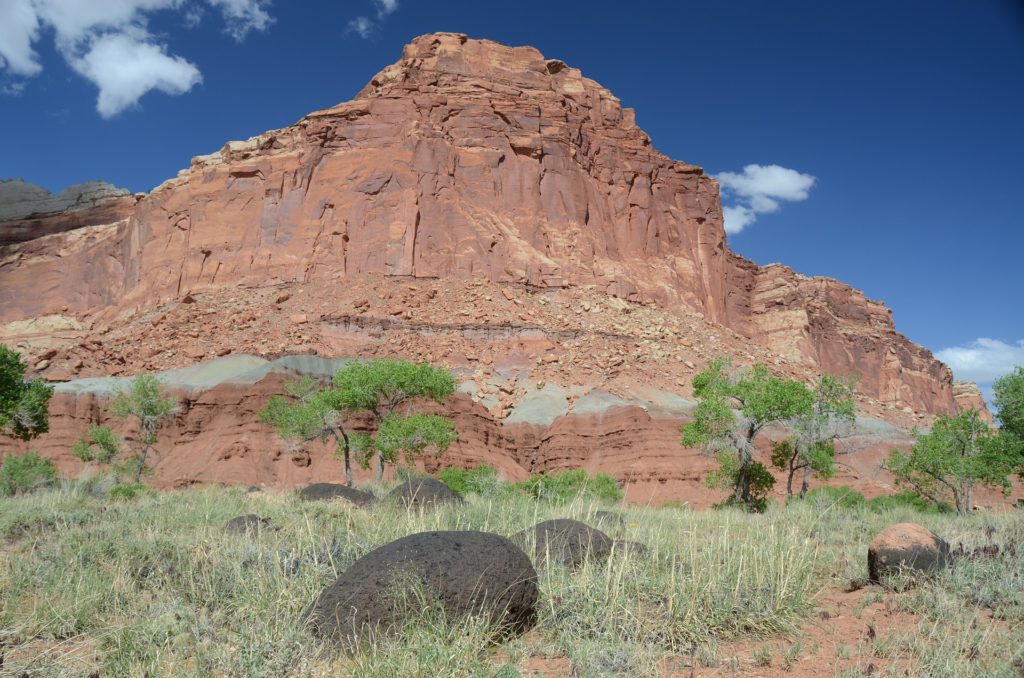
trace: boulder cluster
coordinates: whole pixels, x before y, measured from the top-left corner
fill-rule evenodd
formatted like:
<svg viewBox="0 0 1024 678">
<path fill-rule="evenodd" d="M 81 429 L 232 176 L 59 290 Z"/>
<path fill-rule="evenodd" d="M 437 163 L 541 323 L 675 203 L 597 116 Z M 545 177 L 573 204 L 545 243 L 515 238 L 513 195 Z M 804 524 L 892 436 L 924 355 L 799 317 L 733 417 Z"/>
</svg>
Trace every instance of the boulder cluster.
<svg viewBox="0 0 1024 678">
<path fill-rule="evenodd" d="M 315 636 L 353 650 L 361 642 L 381 635 L 396 633 L 426 610 L 436 610 L 452 618 L 485 618 L 496 638 L 517 636 L 536 624 L 539 594 L 538 575 L 534 563 L 578 568 L 588 561 L 602 561 L 618 548 L 630 555 L 647 555 L 647 546 L 634 542 L 617 542 L 600 530 L 576 520 L 560 519 L 541 522 L 510 537 L 482 531 L 428 531 L 409 535 L 375 549 L 356 561 L 319 595 L 302 615 L 302 621 Z M 429 478 L 413 478 L 395 487 L 385 499 L 412 509 L 428 509 L 445 505 L 460 505 L 465 501 L 442 482 Z M 373 494 L 338 484 L 318 483 L 302 489 L 297 495 L 301 501 L 346 501 L 363 509 L 379 501 Z M 270 520 L 253 514 L 232 519 L 224 527 L 227 532 L 250 535 L 269 528 Z M 619 515 L 605 511 L 595 513 L 594 521 L 619 529 L 624 523 Z"/>
</svg>

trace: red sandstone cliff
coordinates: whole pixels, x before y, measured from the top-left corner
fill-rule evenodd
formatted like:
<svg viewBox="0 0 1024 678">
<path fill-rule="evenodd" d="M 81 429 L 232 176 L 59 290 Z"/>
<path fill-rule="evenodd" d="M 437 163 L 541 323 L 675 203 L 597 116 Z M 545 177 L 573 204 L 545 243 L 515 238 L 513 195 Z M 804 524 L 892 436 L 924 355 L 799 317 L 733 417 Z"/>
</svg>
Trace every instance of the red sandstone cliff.
<svg viewBox="0 0 1024 678">
<path fill-rule="evenodd" d="M 123 220 L 0 248 L 0 323 L 60 312 L 131 316 L 192 292 L 291 281 L 331 281 L 359 275 L 478 278 L 536 288 L 589 286 L 621 298 L 694 311 L 745 336 L 806 370 L 858 374 L 862 393 L 884 403 L 932 414 L 954 408 L 951 374 L 946 367 L 895 331 L 889 309 L 836 280 L 803 277 L 780 265 L 761 268 L 731 252 L 726 244 L 717 183 L 697 167 L 662 156 L 611 92 L 558 60 L 547 60 L 532 47 L 514 48 L 453 34 L 423 35 L 405 48 L 401 61 L 381 71 L 352 101 L 308 115 L 290 127 L 224 146 L 218 153 L 193 159 L 191 167 L 149 193 Z"/>
</svg>

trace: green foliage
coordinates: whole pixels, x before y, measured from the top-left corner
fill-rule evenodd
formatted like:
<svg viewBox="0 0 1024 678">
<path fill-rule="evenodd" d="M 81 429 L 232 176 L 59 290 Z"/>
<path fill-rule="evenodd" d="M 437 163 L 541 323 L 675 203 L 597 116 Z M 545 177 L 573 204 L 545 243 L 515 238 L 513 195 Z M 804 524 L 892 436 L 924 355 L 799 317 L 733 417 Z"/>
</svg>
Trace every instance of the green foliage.
<svg viewBox="0 0 1024 678">
<path fill-rule="evenodd" d="M 456 493 L 462 496 L 466 496 L 470 494 L 488 495 L 493 494 L 502 484 L 498 477 L 496 469 L 486 464 L 482 464 L 470 469 L 446 468 L 439 472 L 440 480 Z"/>
<path fill-rule="evenodd" d="M 7 436 L 26 441 L 48 431 L 48 403 L 54 388 L 40 379 L 25 381 L 24 376 L 27 366 L 23 363 L 19 354 L 3 345 L 0 345 L 0 432 Z"/>
<path fill-rule="evenodd" d="M 937 504 L 923 497 L 913 490 L 904 490 L 895 494 L 875 497 L 867 502 L 868 508 L 878 513 L 899 509 L 911 509 L 923 513 L 931 514 L 948 513 L 953 511 L 953 507 L 946 503 Z"/>
<path fill-rule="evenodd" d="M 951 501 L 961 515 L 968 515 L 972 509 L 972 489 L 977 484 L 997 487 L 1008 493 L 1011 487 L 1008 475 L 1020 466 L 1019 453 L 1009 436 L 999 435 L 982 420 L 976 410 L 966 410 L 954 416 L 940 415 L 927 434 L 916 433 L 916 441 L 910 455 L 893 449 L 885 467 L 896 476 L 897 482 L 906 484 L 937 505 Z"/>
<path fill-rule="evenodd" d="M 808 492 L 805 499 L 831 507 L 843 509 L 855 509 L 865 506 L 867 501 L 863 494 L 852 488 L 843 486 L 834 487 L 830 486 L 823 486 Z"/>
<path fill-rule="evenodd" d="M 139 437 L 140 449 L 137 454 L 122 465 L 122 471 L 133 475 L 136 483 L 140 482 L 143 473 L 147 471 L 147 460 L 150 449 L 157 441 L 157 430 L 164 419 L 178 411 L 178 399 L 167 393 L 163 384 L 157 377 L 150 375 L 139 375 L 132 380 L 127 388 L 118 388 L 113 392 L 108 410 L 110 415 L 120 418 L 136 418 L 139 423 Z"/>
<path fill-rule="evenodd" d="M 1017 366 L 1012 373 L 1000 377 L 994 384 L 994 393 L 993 402 L 998 410 L 997 419 L 1003 431 L 1024 440 L 1024 367 Z"/>
<path fill-rule="evenodd" d="M 425 414 L 402 415 L 392 413 L 381 421 L 375 436 L 358 433 L 351 436 L 353 449 L 357 452 L 364 467 L 368 467 L 373 455 L 377 453 L 382 459 L 393 463 L 401 459 L 411 464 L 415 457 L 432 448 L 436 455 L 441 456 L 458 436 L 452 421 L 439 415 Z"/>
<path fill-rule="evenodd" d="M 107 496 L 110 500 L 117 501 L 131 501 L 140 496 L 155 496 L 155 491 L 142 483 L 126 483 L 116 485 L 111 488 Z"/>
<path fill-rule="evenodd" d="M 542 473 L 514 485 L 514 487 L 533 497 L 555 503 L 565 503 L 579 497 L 588 498 L 592 497 L 602 501 L 619 502 L 624 495 L 614 478 L 602 472 L 592 476 L 582 469 L 575 469 L 552 473 Z"/>
<path fill-rule="evenodd" d="M 762 512 L 767 508 L 768 502 L 767 496 L 775 484 L 775 479 L 764 465 L 756 461 L 750 461 L 745 470 L 742 469 L 739 458 L 734 454 L 727 452 L 720 452 L 716 457 L 720 467 L 709 472 L 705 480 L 707 486 L 713 489 L 733 489 L 742 481 L 741 474 L 746 472 L 749 485 L 749 501 L 739 501 L 735 495 L 731 495 L 715 507 L 737 506 L 755 512 Z"/>
<path fill-rule="evenodd" d="M 454 376 L 446 370 L 433 367 L 426 363 L 415 363 L 398 359 L 382 359 L 363 362 L 352 362 L 335 374 L 333 380 L 341 405 L 350 409 L 373 411 L 380 421 L 394 411 L 403 403 L 411 399 L 424 398 L 440 402 L 455 392 L 456 384 Z"/>
<path fill-rule="evenodd" d="M 455 377 L 445 369 L 398 359 L 383 359 L 348 364 L 332 376 L 338 404 L 345 409 L 370 411 L 375 417 L 378 428 L 374 436 L 361 434 L 352 437 L 352 446 L 357 452 L 363 465 L 367 467 L 374 453 L 378 458 L 377 479 L 383 478 L 385 463 L 393 463 L 402 458 L 409 460 L 431 447 L 441 455 L 457 437 L 453 426 L 442 417 L 436 415 L 406 414 L 399 411 L 410 401 L 416 399 L 427 399 L 441 402 L 456 391 Z"/>
<path fill-rule="evenodd" d="M 33 451 L 21 456 L 11 455 L 6 457 L 0 467 L 0 496 L 7 496 L 31 491 L 37 488 L 51 484 L 56 478 L 56 470 L 51 460 L 40 456 Z"/>
<path fill-rule="evenodd" d="M 107 425 L 93 425 L 86 436 L 76 441 L 71 450 L 71 454 L 86 463 L 95 462 L 102 464 L 109 464 L 120 454 L 124 440 Z"/>
<path fill-rule="evenodd" d="M 741 505 L 752 511 L 762 510 L 766 503 L 765 498 L 775 480 L 764 466 L 753 461 L 755 439 L 762 429 L 769 424 L 790 420 L 813 413 L 815 395 L 801 382 L 776 377 L 763 365 L 758 364 L 744 370 L 728 371 L 729 361 L 718 358 L 692 380 L 693 390 L 699 401 L 692 421 L 682 427 L 682 443 L 687 446 L 701 446 L 718 453 L 717 458 L 722 466 L 709 477 L 708 482 L 721 489 L 732 485 L 733 498 L 729 503 Z M 738 418 L 734 409 L 740 410 Z"/>
</svg>

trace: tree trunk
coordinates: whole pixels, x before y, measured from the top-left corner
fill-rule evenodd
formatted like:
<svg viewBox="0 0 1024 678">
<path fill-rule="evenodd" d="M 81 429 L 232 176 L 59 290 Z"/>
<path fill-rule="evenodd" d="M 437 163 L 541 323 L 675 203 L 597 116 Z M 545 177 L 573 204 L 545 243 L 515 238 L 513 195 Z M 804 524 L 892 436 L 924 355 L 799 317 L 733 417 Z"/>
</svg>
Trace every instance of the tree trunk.
<svg viewBox="0 0 1024 678">
<path fill-rule="evenodd" d="M 803 475 L 801 489 L 799 495 L 800 499 L 804 499 L 809 489 L 809 480 L 811 472 L 811 468 L 809 464 L 806 464 L 803 469 Z"/>
<path fill-rule="evenodd" d="M 146 442 L 143 447 L 136 473 L 134 481 L 136 484 L 141 482 L 141 478 L 146 465 L 146 463 L 150 447 L 150 443 Z"/>
<path fill-rule="evenodd" d="M 973 510 L 973 481 L 970 479 L 967 480 L 966 503 L 966 507 L 969 515 Z"/>
<path fill-rule="evenodd" d="M 376 478 L 379 481 L 383 480 L 385 467 L 385 458 L 383 452 L 378 452 L 378 466 Z"/>
</svg>

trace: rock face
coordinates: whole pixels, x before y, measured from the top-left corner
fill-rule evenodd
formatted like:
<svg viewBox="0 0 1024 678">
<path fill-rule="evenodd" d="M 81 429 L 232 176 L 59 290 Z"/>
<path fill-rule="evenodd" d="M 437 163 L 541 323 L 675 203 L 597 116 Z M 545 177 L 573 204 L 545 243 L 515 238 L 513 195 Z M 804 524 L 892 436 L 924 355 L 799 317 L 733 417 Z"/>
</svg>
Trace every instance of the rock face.
<svg viewBox="0 0 1024 678">
<path fill-rule="evenodd" d="M 56 196 L 43 188 L 18 179 L 0 180 L 0 246 L 22 242 L 51 234 L 92 225 L 113 223 L 126 218 L 133 212 L 136 201 L 131 192 L 101 181 L 94 181 L 70 186 Z"/>
<path fill-rule="evenodd" d="M 347 645 L 377 633 L 385 633 L 402 624 L 410 610 L 414 616 L 436 599 L 446 614 L 454 618 L 475 614 L 488 614 L 497 634 L 514 636 L 531 628 L 535 624 L 538 595 L 537 574 L 525 553 L 505 538 L 494 534 L 470 531 L 414 533 L 377 549 L 357 561 L 320 595 L 307 612 L 305 619 L 316 635 Z M 426 600 L 419 599 L 408 589 L 410 584 L 423 587 Z"/>
<path fill-rule="evenodd" d="M 897 573 L 902 569 L 918 573 L 928 573 L 945 567 L 950 560 L 950 548 L 948 543 L 924 527 L 911 523 L 900 523 L 891 526 L 879 533 L 869 545 L 868 554 L 869 577 L 872 582 L 880 583 L 887 577 Z"/>
<path fill-rule="evenodd" d="M 524 544 L 534 543 L 536 559 L 541 562 L 550 560 L 572 568 L 580 567 L 588 559 L 600 561 L 606 558 L 611 552 L 613 541 L 606 534 L 579 521 L 568 519 L 557 519 L 540 522 L 533 527 L 515 534 L 511 538 L 513 542 Z"/>
<path fill-rule="evenodd" d="M 953 390 L 954 398 L 958 411 L 969 409 L 974 409 L 978 411 L 982 419 L 994 426 L 995 421 L 990 411 L 978 386 L 973 382 L 956 381 L 953 385 Z"/>
<path fill-rule="evenodd" d="M 924 350 L 896 332 L 889 309 L 836 280 L 803 277 L 782 266 L 760 267 L 732 253 L 726 243 L 717 183 L 698 167 L 665 157 L 636 125 L 634 113 L 598 83 L 529 47 L 510 47 L 451 33 L 422 36 L 405 47 L 401 60 L 377 74 L 353 101 L 307 115 L 293 126 L 227 145 L 212 155 L 194 158 L 190 167 L 139 201 L 125 221 L 0 248 L 0 323 L 60 312 L 142 312 L 191 293 L 227 286 L 261 286 L 268 282 L 332 280 L 364 274 L 426 278 L 472 278 L 542 290 L 584 285 L 625 300 L 689 309 L 810 370 L 858 374 L 860 390 L 872 399 L 926 413 L 950 412 L 954 407 L 951 372 Z"/>
<path fill-rule="evenodd" d="M 361 507 L 367 506 L 375 502 L 376 498 L 372 494 L 339 484 L 331 483 L 314 483 L 302 489 L 299 493 L 299 498 L 304 501 L 321 501 L 344 500 Z"/>
</svg>

